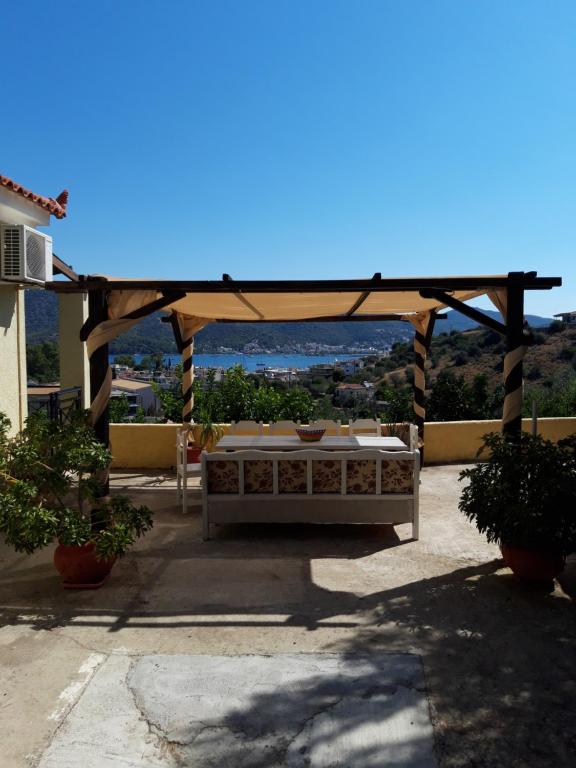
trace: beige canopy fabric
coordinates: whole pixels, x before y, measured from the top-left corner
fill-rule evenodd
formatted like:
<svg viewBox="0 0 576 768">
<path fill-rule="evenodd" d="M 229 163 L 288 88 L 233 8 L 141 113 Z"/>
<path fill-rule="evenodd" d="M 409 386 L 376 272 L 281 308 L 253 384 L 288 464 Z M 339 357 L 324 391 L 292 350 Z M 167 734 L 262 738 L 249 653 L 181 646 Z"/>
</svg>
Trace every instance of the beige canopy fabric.
<svg viewBox="0 0 576 768">
<path fill-rule="evenodd" d="M 503 430 L 510 435 L 520 435 L 522 399 L 522 360 L 530 337 L 524 327 L 524 292 L 534 290 L 546 290 L 562 285 L 561 277 L 539 277 L 535 271 L 481 276 L 382 278 L 381 273 L 360 280 L 233 280 L 228 274 L 218 281 L 201 281 L 116 278 L 100 275 L 79 276 L 69 282 L 57 281 L 46 283 L 45 288 L 61 293 L 87 292 L 95 298 L 89 316 L 81 331 L 81 339 L 87 342 L 92 378 L 92 421 L 103 442 L 108 441 L 106 409 L 111 390 L 111 374 L 106 357 L 99 352 L 107 343 L 145 317 L 158 310 L 168 312 L 183 360 L 184 421 L 191 421 L 194 371 L 192 360 L 194 335 L 210 322 L 274 322 L 399 320 L 411 323 L 414 328 L 415 373 L 414 400 L 415 417 L 422 437 L 425 413 L 425 360 L 435 322 L 441 310 L 449 307 L 506 336 L 507 350 L 504 364 L 505 392 Z M 502 314 L 504 322 L 500 322 L 465 303 L 486 295 Z"/>
<path fill-rule="evenodd" d="M 354 317 L 366 317 L 397 313 L 400 319 L 405 315 L 419 314 L 442 309 L 447 306 L 437 299 L 421 297 L 418 291 L 375 291 L 369 294 L 349 292 L 290 292 L 284 293 L 272 292 L 244 293 L 232 291 L 228 293 L 188 293 L 164 308 L 175 312 L 184 317 L 197 318 L 207 321 L 292 321 L 309 320 L 340 316 L 345 320 L 357 304 L 357 308 L 352 313 Z M 111 318 L 120 318 L 135 308 L 140 307 L 162 296 L 160 292 L 128 289 L 130 290 L 111 290 L 109 298 L 109 313 Z M 452 297 L 461 301 L 467 301 L 488 293 L 488 290 L 464 291 L 451 291 Z"/>
</svg>

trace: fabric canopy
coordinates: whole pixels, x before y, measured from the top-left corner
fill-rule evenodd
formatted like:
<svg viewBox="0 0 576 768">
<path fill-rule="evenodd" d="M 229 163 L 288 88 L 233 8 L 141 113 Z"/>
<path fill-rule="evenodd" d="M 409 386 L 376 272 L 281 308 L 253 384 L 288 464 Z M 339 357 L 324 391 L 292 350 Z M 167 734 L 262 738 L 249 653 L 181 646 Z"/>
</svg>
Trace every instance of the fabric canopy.
<svg viewBox="0 0 576 768">
<path fill-rule="evenodd" d="M 422 297 L 418 291 L 312 292 L 268 292 L 246 293 L 232 290 L 228 292 L 188 292 L 162 309 L 190 318 L 200 318 L 209 321 L 264 321 L 289 322 L 340 317 L 344 320 L 350 317 L 377 318 L 382 315 L 395 314 L 400 319 L 404 316 L 414 315 L 443 309 L 446 305 L 439 299 Z M 117 279 L 110 279 L 116 285 L 109 293 L 109 315 L 111 319 L 123 317 L 135 307 L 143 306 L 163 296 L 163 292 L 117 288 Z M 464 302 L 492 292 L 488 289 L 451 291 L 450 296 Z"/>
</svg>

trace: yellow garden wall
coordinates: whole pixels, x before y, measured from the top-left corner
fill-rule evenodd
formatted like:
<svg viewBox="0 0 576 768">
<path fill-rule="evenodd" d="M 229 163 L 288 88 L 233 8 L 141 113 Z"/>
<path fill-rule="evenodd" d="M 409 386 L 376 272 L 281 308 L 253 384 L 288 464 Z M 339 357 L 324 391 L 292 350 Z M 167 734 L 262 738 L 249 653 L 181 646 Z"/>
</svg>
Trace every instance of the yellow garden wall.
<svg viewBox="0 0 576 768">
<path fill-rule="evenodd" d="M 481 420 L 462 422 L 436 422 L 427 423 L 425 429 L 425 463 L 447 463 L 474 460 L 482 441 L 482 436 L 489 432 L 500 431 L 502 423 L 498 420 Z M 543 418 L 538 420 L 538 432 L 545 438 L 555 442 L 576 432 L 576 417 L 572 418 Z M 531 431 L 531 419 L 523 419 L 523 431 Z"/>
<path fill-rule="evenodd" d="M 110 424 L 110 435 L 112 451 L 114 457 L 113 468 L 148 468 L 167 469 L 175 464 L 176 456 L 176 432 L 180 425 L 174 424 Z M 473 461 L 480 445 L 482 436 L 488 432 L 500 430 L 500 421 L 489 421 L 449 422 L 427 423 L 425 437 L 425 455 L 426 463 L 445 463 Z M 539 431 L 545 438 L 556 441 L 576 432 L 576 417 L 572 418 L 545 418 L 538 421 Z M 528 432 L 531 427 L 531 419 L 524 419 L 523 428 Z"/>
</svg>

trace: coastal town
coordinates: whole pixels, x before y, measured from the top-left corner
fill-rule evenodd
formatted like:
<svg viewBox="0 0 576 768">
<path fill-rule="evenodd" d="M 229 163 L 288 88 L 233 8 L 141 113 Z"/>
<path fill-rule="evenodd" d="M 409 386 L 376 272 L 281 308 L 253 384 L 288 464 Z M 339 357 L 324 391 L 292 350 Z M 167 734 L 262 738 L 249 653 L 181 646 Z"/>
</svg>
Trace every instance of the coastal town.
<svg viewBox="0 0 576 768">
<path fill-rule="evenodd" d="M 357 381 L 365 367 L 365 360 L 361 357 L 313 365 L 308 368 L 269 366 L 261 363 L 251 375 L 260 380 L 281 388 L 298 386 L 313 392 L 330 392 L 334 407 L 344 410 L 375 405 L 376 385 L 369 381 Z M 159 390 L 177 390 L 180 386 L 179 367 L 163 366 L 158 359 L 156 367 L 144 368 L 115 363 L 111 365 L 114 375 L 111 399 L 125 400 L 129 407 L 125 420 L 133 420 L 137 414 L 144 414 L 151 421 L 164 418 Z M 223 367 L 199 367 L 195 367 L 195 378 L 201 387 L 211 382 L 220 383 L 224 379 L 227 369 Z"/>
</svg>

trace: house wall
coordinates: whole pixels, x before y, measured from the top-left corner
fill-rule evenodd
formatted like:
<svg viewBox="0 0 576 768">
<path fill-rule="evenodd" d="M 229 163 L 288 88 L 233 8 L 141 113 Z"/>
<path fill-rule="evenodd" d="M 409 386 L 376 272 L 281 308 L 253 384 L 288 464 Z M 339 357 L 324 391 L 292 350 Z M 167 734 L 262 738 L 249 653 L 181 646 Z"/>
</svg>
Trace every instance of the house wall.
<svg viewBox="0 0 576 768">
<path fill-rule="evenodd" d="M 178 424 L 110 424 L 110 437 L 113 456 L 113 468 L 144 468 L 167 469 L 174 465 L 176 460 L 176 432 L 182 426 Z M 426 424 L 425 441 L 425 456 L 427 464 L 439 464 L 474 461 L 483 435 L 489 432 L 500 431 L 501 425 L 500 421 L 471 421 L 467 422 L 443 422 Z M 576 418 L 545 418 L 538 421 L 539 431 L 544 437 L 555 442 L 576 432 Z M 524 431 L 529 431 L 531 427 L 531 419 L 524 419 L 523 424 Z M 229 427 L 224 425 L 225 433 Z"/>
<path fill-rule="evenodd" d="M 18 285 L 0 284 L 0 411 L 8 416 L 12 424 L 12 433 L 19 431 L 22 427 L 27 415 L 27 381 L 24 305 L 24 292 Z"/>
<path fill-rule="evenodd" d="M 17 283 L 0 283 L 0 411 L 6 414 L 12 422 L 12 434 L 21 429 L 27 416 L 27 386 L 24 291 Z M 0 224 L 24 224 L 34 227 L 49 225 L 50 214 L 35 204 L 10 190 L 0 187 Z"/>
<path fill-rule="evenodd" d="M 81 342 L 79 336 L 80 330 L 88 316 L 88 297 L 84 294 L 58 294 L 59 309 L 60 385 L 62 389 L 73 387 L 82 387 L 83 408 L 88 408 L 90 404 L 89 378 L 89 363 L 85 343 Z"/>
</svg>

